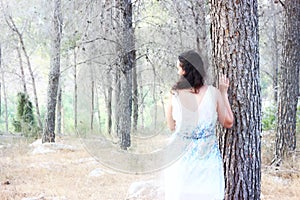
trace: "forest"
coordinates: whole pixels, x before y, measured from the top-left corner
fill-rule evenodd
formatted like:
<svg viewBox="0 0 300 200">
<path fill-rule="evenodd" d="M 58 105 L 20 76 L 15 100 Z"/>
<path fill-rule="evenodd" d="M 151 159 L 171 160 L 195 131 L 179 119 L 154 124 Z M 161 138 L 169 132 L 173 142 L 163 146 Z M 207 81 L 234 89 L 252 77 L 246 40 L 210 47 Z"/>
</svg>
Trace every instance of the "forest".
<svg viewBox="0 0 300 200">
<path fill-rule="evenodd" d="M 0 173 L 0 199 L 164 199 L 160 185 L 160 171 L 180 156 L 182 149 L 166 145 L 172 132 L 167 128 L 165 110 L 170 90 L 178 78 L 176 64 L 179 53 L 191 49 L 197 51 L 203 59 L 206 72 L 206 84 L 217 86 L 219 73 L 224 73 L 230 80 L 228 95 L 235 119 L 234 126 L 228 130 L 217 125 L 217 132 L 225 173 L 225 199 L 295 199 L 299 198 L 300 174 L 300 151 L 297 145 L 300 135 L 299 73 L 300 65 L 300 0 L 144 0 L 26 0 L 0 0 Z"/>
</svg>

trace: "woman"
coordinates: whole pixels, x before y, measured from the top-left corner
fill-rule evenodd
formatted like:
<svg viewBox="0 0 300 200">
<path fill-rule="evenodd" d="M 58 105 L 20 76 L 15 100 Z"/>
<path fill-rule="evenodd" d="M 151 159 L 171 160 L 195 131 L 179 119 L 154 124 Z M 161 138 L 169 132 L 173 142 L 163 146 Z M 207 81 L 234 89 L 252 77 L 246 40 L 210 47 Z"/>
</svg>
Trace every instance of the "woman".
<svg viewBox="0 0 300 200">
<path fill-rule="evenodd" d="M 215 127 L 217 119 L 226 128 L 232 127 L 234 119 L 233 114 L 228 99 L 227 91 L 229 86 L 229 81 L 224 75 L 220 75 L 219 84 L 219 89 L 212 86 L 204 84 L 205 71 L 201 57 L 195 51 L 191 50 L 183 53 L 178 57 L 177 67 L 180 78 L 177 83 L 173 86 L 166 112 L 168 127 L 173 131 L 175 136 L 184 138 L 189 144 L 183 156 L 171 166 L 165 170 L 165 199 L 172 200 L 201 200 L 224 199 L 224 178 L 222 161 L 218 146 L 217 139 L 215 132 Z"/>
</svg>

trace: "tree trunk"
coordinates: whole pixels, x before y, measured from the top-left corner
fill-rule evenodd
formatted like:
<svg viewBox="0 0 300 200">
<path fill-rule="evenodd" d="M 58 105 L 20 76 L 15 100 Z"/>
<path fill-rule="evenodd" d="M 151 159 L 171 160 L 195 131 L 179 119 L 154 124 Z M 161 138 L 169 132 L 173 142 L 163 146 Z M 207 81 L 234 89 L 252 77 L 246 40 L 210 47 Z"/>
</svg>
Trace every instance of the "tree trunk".
<svg viewBox="0 0 300 200">
<path fill-rule="evenodd" d="M 131 127 L 132 105 L 132 70 L 135 66 L 134 67 L 136 57 L 135 52 L 134 31 L 132 26 L 133 22 L 132 2 L 129 0 L 123 0 L 123 6 L 122 10 L 123 12 L 123 20 L 122 53 L 121 80 L 121 85 L 120 102 L 119 107 L 120 121 L 121 143 L 121 149 L 127 149 L 131 144 L 131 140 L 130 136 L 131 132 Z"/>
<path fill-rule="evenodd" d="M 224 71 L 230 79 L 229 96 L 235 118 L 234 126 L 230 129 L 224 130 L 219 135 L 220 148 L 223 156 L 225 179 L 225 200 L 245 199 L 254 200 L 260 199 L 261 165 L 261 144 L 260 140 L 261 128 L 261 103 L 259 79 L 258 28 L 257 0 L 245 0 L 235 1 L 237 0 L 222 1 L 212 0 L 212 30 L 213 62 L 217 72 Z"/>
<path fill-rule="evenodd" d="M 121 139 L 121 149 L 122 149 L 126 150 L 131 144 L 131 140 L 130 136 L 131 132 L 131 126 L 132 106 L 132 76 L 131 71 L 126 70 L 121 76 L 121 82 L 122 80 L 121 86 L 121 90 L 119 104 L 118 106 L 119 110 L 119 128 Z"/>
<path fill-rule="evenodd" d="M 278 99 L 278 78 L 279 60 L 279 49 L 277 31 L 277 15 L 275 7 L 273 1 L 271 4 L 271 7 L 274 13 L 272 20 L 273 26 L 273 35 L 274 47 L 273 51 L 274 51 L 273 55 L 273 59 L 272 60 L 273 64 L 272 64 L 275 69 L 274 70 L 273 79 L 274 99 L 275 104 L 277 105 Z"/>
<path fill-rule="evenodd" d="M 33 88 L 34 98 L 37 115 L 38 122 L 39 128 L 43 129 L 42 128 L 42 124 L 40 112 L 39 107 L 37 92 L 35 81 L 35 79 L 32 68 L 29 56 L 26 50 L 22 34 L 21 33 L 15 24 L 13 18 L 10 16 L 8 16 L 10 20 L 10 22 L 8 21 L 6 21 L 8 25 L 17 35 L 19 39 L 21 46 L 22 49 L 25 56 L 28 68 L 31 78 Z"/>
<path fill-rule="evenodd" d="M 55 132 L 54 134 L 55 126 L 55 114 L 57 99 L 57 95 L 60 73 L 60 48 L 61 44 L 62 24 L 61 1 L 62 0 L 54 0 L 54 6 L 53 29 L 53 36 L 50 67 L 48 88 L 47 99 L 47 110 L 45 122 L 45 126 L 43 134 L 42 142 L 55 142 Z"/>
<path fill-rule="evenodd" d="M 94 129 L 94 108 L 95 92 L 95 86 L 94 88 L 95 83 L 93 79 L 93 75 L 90 76 L 92 77 L 91 84 L 91 102 L 90 109 L 91 107 L 90 112 L 91 112 L 90 115 L 91 119 L 90 117 L 90 127 L 92 133 Z"/>
<path fill-rule="evenodd" d="M 138 73 L 139 85 L 139 93 L 140 103 L 139 101 L 140 105 L 139 110 L 140 125 L 143 129 L 144 127 L 144 106 L 145 108 L 144 103 L 144 97 L 143 88 L 143 84 L 142 80 L 143 81 L 141 72 Z"/>
<path fill-rule="evenodd" d="M 74 63 L 74 70 L 73 74 L 74 78 L 74 127 L 76 132 L 77 128 L 77 121 L 78 117 L 77 119 L 78 113 L 77 115 L 78 111 L 78 94 L 77 77 L 77 57 L 76 46 L 73 51 Z"/>
<path fill-rule="evenodd" d="M 9 123 L 8 118 L 8 106 L 6 90 L 5 82 L 4 69 L 2 62 L 2 48 L 0 43 L 0 65 L 2 81 L 3 90 L 4 102 L 5 118 L 5 130 L 7 134 L 9 131 L 8 127 Z"/>
<path fill-rule="evenodd" d="M 114 75 L 114 79 L 113 77 L 114 82 L 113 99 L 112 99 L 113 104 L 114 128 L 114 134 L 119 138 L 121 138 L 120 133 L 120 126 L 119 128 L 120 120 L 119 109 L 120 105 L 119 103 L 121 87 L 120 80 L 120 71 L 119 66 L 115 66 L 117 67 L 114 70 L 115 74 Z"/>
<path fill-rule="evenodd" d="M 23 64 L 21 52 L 19 48 L 17 46 L 17 51 L 19 59 L 19 62 L 21 74 L 21 78 L 23 86 L 23 90 L 24 94 L 28 94 L 27 91 L 26 82 Z"/>
<path fill-rule="evenodd" d="M 61 81 L 60 79 L 58 88 L 57 103 L 57 123 L 56 121 L 57 133 L 58 135 L 62 135 L 62 92 Z"/>
<path fill-rule="evenodd" d="M 117 62 L 114 69 L 113 70 L 114 77 L 113 78 L 113 84 L 114 86 L 112 103 L 113 105 L 113 122 L 114 132 L 113 130 L 114 136 L 116 136 L 119 140 L 121 137 L 120 126 L 120 122 L 119 107 L 120 107 L 119 103 L 121 88 L 121 79 L 120 81 L 121 73 L 121 65 L 123 65 L 119 62 Z M 113 3 L 113 8 L 114 6 L 113 13 L 113 26 L 116 32 L 117 38 L 116 37 L 117 41 L 115 48 L 116 51 L 118 56 L 117 60 L 122 60 L 122 52 L 120 38 L 122 38 L 122 30 L 120 25 L 122 22 L 122 17 L 121 12 L 123 12 L 121 7 L 122 5 L 121 0 L 114 0 Z"/>
<path fill-rule="evenodd" d="M 109 135 L 111 135 L 112 129 L 112 95 L 113 89 L 111 85 L 108 86 L 107 97 L 106 101 L 107 109 L 107 131 Z M 107 76 L 111 77 L 111 74 L 107 74 Z M 108 78 L 107 80 L 109 80 Z"/>
<path fill-rule="evenodd" d="M 297 106 L 299 95 L 299 82 L 300 48 L 300 0 L 293 1 L 284 1 L 284 13 L 283 54 L 282 52 L 283 57 L 282 62 L 280 68 L 279 91 L 278 114 L 278 125 L 276 137 L 275 161 L 278 166 L 284 158 L 291 152 L 295 151 L 296 147 L 296 116 Z"/>
<path fill-rule="evenodd" d="M 133 131 L 137 131 L 137 126 L 139 114 L 138 99 L 138 91 L 137 74 L 136 68 L 137 67 L 133 67 L 132 72 L 132 78 L 133 82 L 132 84 L 133 100 Z M 135 64 L 133 65 L 135 66 Z"/>
<path fill-rule="evenodd" d="M 101 114 L 99 100 L 100 99 L 99 96 L 98 88 L 96 86 L 95 88 L 95 92 L 96 96 L 95 97 L 96 105 L 96 109 L 98 120 L 99 132 L 102 133 L 101 118 Z"/>
</svg>

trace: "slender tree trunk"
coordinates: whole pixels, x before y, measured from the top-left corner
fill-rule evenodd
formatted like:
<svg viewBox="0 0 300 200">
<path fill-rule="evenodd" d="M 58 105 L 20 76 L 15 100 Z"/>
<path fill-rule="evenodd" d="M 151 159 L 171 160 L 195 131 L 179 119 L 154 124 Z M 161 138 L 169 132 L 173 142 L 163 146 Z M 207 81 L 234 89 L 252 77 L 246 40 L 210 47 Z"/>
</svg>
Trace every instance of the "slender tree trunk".
<svg viewBox="0 0 300 200">
<path fill-rule="evenodd" d="M 113 115 L 112 117 L 113 110 L 112 106 L 113 97 L 112 99 L 113 93 L 114 80 L 111 84 L 107 84 L 104 90 L 105 101 L 107 118 L 105 127 L 106 127 L 107 132 L 110 136 L 112 133 L 112 123 Z M 105 0 L 103 10 L 107 10 L 102 12 L 106 12 L 103 14 L 104 20 L 104 24 L 102 27 L 102 31 L 103 31 L 105 35 L 107 35 L 112 34 L 109 32 L 112 26 L 114 30 L 113 13 L 113 11 L 117 9 L 112 9 L 114 3 L 113 1 Z M 108 74 L 107 72 L 104 78 L 106 83 L 110 83 L 114 78 L 113 76 L 114 72 L 110 65 L 109 68 L 110 66 L 109 72 Z M 99 124 L 101 127 L 100 114 L 100 109 L 99 112 Z M 99 105 L 98 108 L 99 110 Z"/>
<path fill-rule="evenodd" d="M 156 131 L 157 125 L 157 104 L 156 89 L 156 75 L 155 66 L 152 66 L 153 72 L 153 93 L 152 97 L 153 95 L 154 107 L 154 128 Z"/>
<path fill-rule="evenodd" d="M 5 82 L 4 69 L 2 62 L 2 48 L 0 43 L 0 66 L 2 82 L 3 90 L 4 101 L 5 123 L 5 130 L 7 134 L 9 132 L 9 128 L 8 113 L 8 106 L 6 90 Z"/>
<path fill-rule="evenodd" d="M 144 98 L 143 85 L 141 72 L 138 73 L 139 81 L 139 91 L 140 103 L 139 101 L 140 105 L 139 110 L 140 114 L 139 117 L 140 121 L 140 125 L 141 125 L 143 129 L 144 127 L 144 114 L 143 116 L 144 112 Z"/>
<path fill-rule="evenodd" d="M 116 51 L 118 55 L 118 61 L 120 61 L 121 62 L 117 62 L 113 70 L 114 77 L 113 78 L 113 103 L 112 101 L 113 107 L 113 119 L 114 135 L 118 137 L 118 139 L 121 139 L 120 124 L 120 117 L 119 113 L 120 109 L 119 98 L 120 100 L 121 84 L 121 66 L 122 54 L 121 43 L 120 38 L 122 38 L 122 26 L 121 28 L 122 21 L 122 17 L 121 12 L 123 12 L 122 9 L 122 0 L 114 0 L 113 3 L 113 8 L 114 6 L 113 13 L 113 26 L 116 32 L 117 38 L 116 37 L 117 42 L 115 48 Z"/>
<path fill-rule="evenodd" d="M 245 199 L 250 200 L 256 200 L 260 199 L 261 183 L 261 144 L 260 139 L 261 135 L 261 102 L 259 81 L 259 77 L 258 26 L 257 0 L 232 0 L 224 1 L 212 0 L 212 34 L 213 56 L 213 62 L 218 72 L 224 71 L 228 76 L 230 80 L 229 97 L 235 118 L 234 126 L 230 129 L 223 130 L 219 135 L 219 139 L 221 151 L 223 157 L 225 177 L 225 200 Z"/>
<path fill-rule="evenodd" d="M 279 49 L 277 31 L 277 18 L 276 9 L 273 2 L 271 3 L 271 7 L 274 13 L 272 20 L 273 26 L 273 35 L 274 47 L 273 52 L 274 50 L 273 58 L 275 59 L 272 59 L 273 63 L 274 70 L 273 79 L 274 97 L 273 96 L 275 104 L 277 105 L 278 99 L 278 78 L 279 60 Z"/>
<path fill-rule="evenodd" d="M 42 142 L 55 142 L 55 132 L 54 134 L 55 126 L 55 115 L 57 99 L 58 88 L 60 73 L 60 51 L 61 43 L 62 25 L 61 0 L 54 0 L 54 6 L 53 29 L 53 36 L 50 67 L 49 77 L 49 81 L 47 97 L 47 110 L 43 135 Z"/>
<path fill-rule="evenodd" d="M 21 74 L 21 78 L 23 86 L 23 90 L 24 94 L 28 94 L 27 91 L 26 82 L 23 64 L 21 52 L 19 48 L 17 46 L 17 51 L 19 59 L 19 62 Z"/>
<path fill-rule="evenodd" d="M 62 135 L 62 92 L 61 81 L 60 79 L 58 88 L 57 103 L 57 118 L 56 122 L 57 132 L 58 135 Z"/>
<path fill-rule="evenodd" d="M 112 130 L 112 95 L 113 89 L 111 85 L 108 86 L 107 97 L 106 103 L 107 107 L 107 130 L 108 134 L 112 135 L 111 134 Z M 112 76 L 109 74 L 107 74 L 107 76 Z"/>
<path fill-rule="evenodd" d="M 138 91 L 137 74 L 136 67 L 133 67 L 132 72 L 132 81 L 133 79 L 132 87 L 133 91 L 132 89 L 133 95 L 133 131 L 135 131 L 137 130 L 137 126 L 139 114 L 139 110 L 138 103 L 139 105 L 138 98 Z"/>
<path fill-rule="evenodd" d="M 91 107 L 90 111 L 91 109 L 90 118 L 91 116 L 90 121 L 90 127 L 92 133 L 94 129 L 94 109 L 95 105 L 94 107 L 95 95 L 95 89 L 94 84 L 95 86 L 95 81 L 93 80 L 93 76 L 92 74 L 91 87 L 91 102 L 90 109 Z"/>
<path fill-rule="evenodd" d="M 101 118 L 101 113 L 100 109 L 99 100 L 100 99 L 99 96 L 98 88 L 96 86 L 95 88 L 95 92 L 96 96 L 95 94 L 96 108 L 98 120 L 99 132 L 102 133 Z"/>
<path fill-rule="evenodd" d="M 113 81 L 114 80 L 113 100 L 112 103 L 113 101 L 114 125 L 114 134 L 119 138 L 121 138 L 120 133 L 120 126 L 119 128 L 120 120 L 119 109 L 120 105 L 119 103 L 121 87 L 120 80 L 120 75 L 119 66 L 115 66 L 117 67 L 114 69 L 115 74 L 114 75 Z"/>
<path fill-rule="evenodd" d="M 284 158 L 291 152 L 295 151 L 296 147 L 296 118 L 297 106 L 299 95 L 299 85 L 300 51 L 300 0 L 295 0 L 293 1 L 284 1 L 284 13 L 283 54 L 282 52 L 283 57 L 282 62 L 280 68 L 279 91 L 278 114 L 278 125 L 276 137 L 275 160 L 276 164 L 279 165 Z"/>
<path fill-rule="evenodd" d="M 15 24 L 13 18 L 10 16 L 8 16 L 10 23 L 8 20 L 6 21 L 8 25 L 17 35 L 19 39 L 24 55 L 25 56 L 28 68 L 31 78 L 33 88 L 34 98 L 37 115 L 39 128 L 43 129 L 42 128 L 42 124 L 40 112 L 39 107 L 37 92 L 35 81 L 35 79 L 31 64 L 29 56 L 25 47 L 25 46 L 22 34 L 21 33 Z"/>
<path fill-rule="evenodd" d="M 78 117 L 77 119 L 78 113 L 77 115 L 78 111 L 78 94 L 77 77 L 77 57 L 76 46 L 73 51 L 73 55 L 74 61 L 73 59 L 74 65 L 74 70 L 73 74 L 74 78 L 74 127 L 76 131 L 77 129 L 77 123 Z"/>
</svg>

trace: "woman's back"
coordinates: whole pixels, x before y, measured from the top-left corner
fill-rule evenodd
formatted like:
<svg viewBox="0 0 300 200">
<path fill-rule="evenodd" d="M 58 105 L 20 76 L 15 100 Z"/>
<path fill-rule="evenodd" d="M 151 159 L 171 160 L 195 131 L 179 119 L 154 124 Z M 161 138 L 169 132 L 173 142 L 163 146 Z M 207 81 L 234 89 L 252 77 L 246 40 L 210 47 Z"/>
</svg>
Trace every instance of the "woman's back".
<svg viewBox="0 0 300 200">
<path fill-rule="evenodd" d="M 217 119 L 217 115 L 216 108 L 217 104 L 216 101 L 215 88 L 212 86 L 203 86 L 197 95 L 186 90 L 180 90 L 176 92 L 173 96 L 172 100 L 172 104 L 173 110 L 172 115 L 176 123 L 176 127 L 175 132 L 190 132 L 201 124 L 215 124 Z"/>
<path fill-rule="evenodd" d="M 176 128 L 174 134 L 175 137 L 181 137 L 188 141 L 188 147 L 186 148 L 186 152 L 174 165 L 167 169 L 165 174 L 166 176 L 166 199 L 178 200 L 195 199 L 222 199 L 224 190 L 222 163 L 218 147 L 217 140 L 215 133 L 215 126 L 217 118 L 216 106 L 215 89 L 213 86 L 205 86 L 205 88 L 197 94 L 190 93 L 186 91 L 179 91 L 175 94 L 172 102 L 173 112 L 173 116 L 176 122 Z"/>
</svg>

